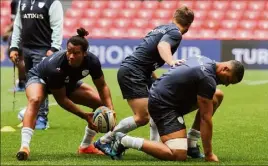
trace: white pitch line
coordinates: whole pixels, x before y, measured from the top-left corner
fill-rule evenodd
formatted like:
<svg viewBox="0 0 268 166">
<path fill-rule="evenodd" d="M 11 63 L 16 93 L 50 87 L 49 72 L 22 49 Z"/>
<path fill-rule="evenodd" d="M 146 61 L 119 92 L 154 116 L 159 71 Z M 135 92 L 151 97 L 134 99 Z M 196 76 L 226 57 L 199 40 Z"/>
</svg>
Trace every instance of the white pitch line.
<svg viewBox="0 0 268 166">
<path fill-rule="evenodd" d="M 249 85 L 259 85 L 268 84 L 268 80 L 244 80 L 243 83 Z"/>
</svg>

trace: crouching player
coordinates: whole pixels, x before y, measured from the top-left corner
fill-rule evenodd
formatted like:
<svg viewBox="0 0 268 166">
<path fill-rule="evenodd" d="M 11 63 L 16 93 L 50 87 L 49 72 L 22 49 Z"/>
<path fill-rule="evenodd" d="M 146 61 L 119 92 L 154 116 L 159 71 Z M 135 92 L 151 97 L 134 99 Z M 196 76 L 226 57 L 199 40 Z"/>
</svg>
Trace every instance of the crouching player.
<svg viewBox="0 0 268 166">
<path fill-rule="evenodd" d="M 198 129 L 200 126 L 201 137 L 206 161 L 218 161 L 218 157 L 213 153 L 212 146 L 212 116 L 220 104 L 223 99 L 223 93 L 215 87 L 219 84 L 227 85 L 239 83 L 242 79 L 244 74 L 244 66 L 239 62 L 234 60 L 217 63 L 203 56 L 199 56 L 190 58 L 180 66 L 173 67 L 154 82 L 150 91 L 148 105 L 149 112 L 156 125 L 160 135 L 162 143 L 149 141 L 142 138 L 131 137 L 120 132 L 116 133 L 111 144 L 112 147 L 111 158 L 120 158 L 123 151 L 127 148 L 132 148 L 140 150 L 159 159 L 166 160 L 186 160 L 187 156 L 187 143 L 186 128 L 183 116 L 198 108 L 198 112 L 195 121 L 199 123 L 197 127 Z"/>
<path fill-rule="evenodd" d="M 88 49 L 88 42 L 84 37 L 89 34 L 85 29 L 81 28 L 77 30 L 78 35 L 70 38 L 67 42 L 67 50 L 57 52 L 52 56 L 46 58 L 35 67 L 29 71 L 28 80 L 26 87 L 26 93 L 28 100 L 27 109 L 23 121 L 23 127 L 21 131 L 21 146 L 19 151 L 16 156 L 18 160 L 27 160 L 30 150 L 29 146 L 34 130 L 37 115 L 40 105 L 43 101 L 48 93 L 52 93 L 56 101 L 61 107 L 87 121 L 88 125 L 85 130 L 85 135 L 79 148 L 79 153 L 87 153 L 104 154 L 95 148 L 91 142 L 96 133 L 96 127 L 92 122 L 93 113 L 86 113 L 74 104 L 78 104 L 95 109 L 103 104 L 113 111 L 113 106 L 109 89 L 105 81 L 99 60 L 95 55 L 87 51 Z M 91 87 L 79 80 L 89 75 L 91 76 L 98 92 Z"/>
</svg>

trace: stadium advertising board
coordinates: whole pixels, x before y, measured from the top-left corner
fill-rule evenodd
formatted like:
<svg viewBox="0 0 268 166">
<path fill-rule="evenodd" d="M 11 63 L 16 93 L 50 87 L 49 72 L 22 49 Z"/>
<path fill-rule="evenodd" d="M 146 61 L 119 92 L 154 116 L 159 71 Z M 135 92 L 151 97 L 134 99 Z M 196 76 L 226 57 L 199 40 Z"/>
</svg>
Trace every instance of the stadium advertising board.
<svg viewBox="0 0 268 166">
<path fill-rule="evenodd" d="M 88 49 L 98 56 L 103 67 L 114 68 L 118 68 L 124 58 L 132 53 L 140 42 L 140 40 L 122 39 L 89 39 L 90 48 Z M 190 56 L 198 55 L 202 55 L 207 56 L 217 61 L 220 61 L 220 41 L 214 40 L 183 40 L 180 45 L 176 53 L 174 54 L 175 58 L 186 58 Z M 1 43 L 1 66 L 11 66 L 12 64 L 9 59 L 6 53 L 7 46 L 6 43 Z M 65 38 L 62 45 L 64 50 L 66 48 L 66 44 L 67 40 Z"/>
<path fill-rule="evenodd" d="M 231 40 L 229 41 L 222 41 L 222 48 L 221 55 L 222 55 L 221 59 L 223 60 L 227 60 L 234 59 L 242 62 L 245 66 L 245 68 L 250 69 L 268 69 L 268 41 L 244 41 L 246 40 L 240 41 L 235 40 Z"/>
</svg>

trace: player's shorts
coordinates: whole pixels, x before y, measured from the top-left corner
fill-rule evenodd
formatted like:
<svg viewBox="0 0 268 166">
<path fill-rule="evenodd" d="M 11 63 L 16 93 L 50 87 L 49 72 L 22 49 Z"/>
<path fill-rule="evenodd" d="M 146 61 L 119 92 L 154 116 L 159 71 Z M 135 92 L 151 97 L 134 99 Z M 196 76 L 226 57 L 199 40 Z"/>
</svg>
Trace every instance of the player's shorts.
<svg viewBox="0 0 268 166">
<path fill-rule="evenodd" d="M 148 105 L 148 109 L 149 113 L 156 125 L 159 132 L 160 137 L 161 136 L 173 133 L 181 130 L 186 128 L 184 120 L 183 115 L 181 112 L 181 110 L 175 109 L 171 107 L 166 105 L 162 102 L 153 98 L 154 97 L 149 96 Z"/>
<path fill-rule="evenodd" d="M 122 66 L 118 69 L 117 78 L 122 94 L 124 99 L 129 99 L 144 98 L 148 98 L 148 93 L 149 95 L 148 88 L 148 83 L 151 82 L 151 76 L 147 76 L 141 72 L 133 71 L 135 70 Z"/>
<path fill-rule="evenodd" d="M 45 81 L 41 78 L 40 78 L 37 76 L 33 76 L 29 78 L 26 84 L 26 88 L 30 85 L 34 83 L 44 84 L 42 85 L 44 85 L 46 90 L 46 94 L 50 94 L 51 93 L 47 87 L 46 88 L 46 84 Z M 68 96 L 68 98 L 71 94 L 73 92 L 82 85 L 83 82 L 82 81 L 78 81 L 78 82 L 75 83 L 77 84 L 68 84 L 66 87 L 66 96 Z"/>
</svg>

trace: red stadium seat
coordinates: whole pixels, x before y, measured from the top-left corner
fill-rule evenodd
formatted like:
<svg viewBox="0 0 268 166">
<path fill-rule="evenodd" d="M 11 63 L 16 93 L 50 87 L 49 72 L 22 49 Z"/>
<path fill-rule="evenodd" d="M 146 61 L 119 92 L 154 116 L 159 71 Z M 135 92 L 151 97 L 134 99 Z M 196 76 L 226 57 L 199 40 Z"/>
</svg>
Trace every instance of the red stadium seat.
<svg viewBox="0 0 268 166">
<path fill-rule="evenodd" d="M 248 40 L 253 39 L 253 35 L 252 31 L 248 30 L 243 30 L 239 29 L 235 32 L 236 36 L 235 34 L 235 39 L 242 40 Z"/>
<path fill-rule="evenodd" d="M 230 4 L 230 9 L 234 10 L 239 11 L 243 10 L 247 8 L 247 1 L 242 0 L 239 0 L 235 1 L 231 1 Z"/>
<path fill-rule="evenodd" d="M 256 1 L 249 1 L 248 4 L 248 9 L 254 11 L 262 11 L 264 9 L 265 5 L 265 1 L 258 1 L 254 0 Z"/>
<path fill-rule="evenodd" d="M 259 20 L 257 24 L 259 25 L 257 25 L 258 27 L 259 30 L 264 30 L 268 31 L 268 20 L 260 20 L 260 22 Z"/>
<path fill-rule="evenodd" d="M 222 20 L 220 24 L 220 27 L 226 29 L 233 29 L 233 30 L 237 28 L 238 24 L 238 21 L 234 20 Z"/>
<path fill-rule="evenodd" d="M 122 29 L 116 28 L 111 28 L 109 31 L 109 37 L 114 38 L 122 38 L 127 37 L 126 29 L 120 28 Z"/>
<path fill-rule="evenodd" d="M 233 39 L 234 37 L 234 35 L 233 30 L 232 30 L 221 29 L 217 31 L 216 36 L 217 37 L 220 39 Z"/>
<path fill-rule="evenodd" d="M 244 12 L 243 13 L 242 19 L 243 17 L 243 19 L 258 20 L 261 13 L 262 12 L 254 11 L 246 11 Z"/>
<path fill-rule="evenodd" d="M 204 39 L 215 39 L 216 35 L 216 34 L 215 30 L 209 29 L 204 29 L 199 31 L 200 34 L 199 38 Z"/>
<path fill-rule="evenodd" d="M 253 39 L 260 40 L 268 40 L 268 31 L 264 30 L 255 30 L 253 33 Z"/>
<path fill-rule="evenodd" d="M 136 28 L 146 28 L 148 26 L 149 20 L 141 19 L 135 19 L 131 20 L 132 22 L 131 26 L 132 25 L 131 27 Z"/>
<path fill-rule="evenodd" d="M 90 19 L 94 19 L 93 18 L 95 19 L 100 17 L 101 13 L 101 11 L 97 9 L 86 9 L 85 11 L 84 9 L 83 17 Z"/>
<path fill-rule="evenodd" d="M 119 15 L 118 14 L 120 11 L 113 9 L 103 9 L 101 13 L 102 13 L 102 17 L 105 18 L 115 18 Z"/>
<path fill-rule="evenodd" d="M 106 8 L 107 7 L 107 3 L 108 1 L 93 0 L 92 0 L 90 1 L 89 2 L 89 7 L 93 9 L 101 9 L 99 10 Z"/>
<path fill-rule="evenodd" d="M 238 20 L 240 19 L 243 13 L 241 10 L 228 10 L 230 11 L 226 11 L 225 19 L 229 19 Z"/>
<path fill-rule="evenodd" d="M 223 19 L 225 13 L 222 11 L 212 10 L 208 12 L 208 18 L 210 19 L 214 19 L 218 21 L 222 19 Z"/>
<path fill-rule="evenodd" d="M 111 27 L 113 22 L 112 21 L 111 19 L 103 18 L 102 19 L 98 19 L 96 22 L 96 27 L 105 28 L 110 28 Z"/>
<path fill-rule="evenodd" d="M 80 26 L 84 27 L 86 29 L 90 29 L 96 25 L 96 19 L 94 19 L 84 18 L 80 20 Z"/>
<path fill-rule="evenodd" d="M 167 9 L 172 11 L 177 8 L 177 1 L 161 1 L 159 4 L 159 9 Z"/>
<path fill-rule="evenodd" d="M 219 21 L 217 20 L 207 20 L 203 23 L 203 27 L 205 28 L 212 29 L 218 29 L 219 27 Z"/>
<path fill-rule="evenodd" d="M 268 10 L 268 2 L 266 0 L 265 10 Z"/>
<path fill-rule="evenodd" d="M 3 8 L 10 8 L 10 5 L 11 1 L 2 0 L 1 2 L 0 0 L 0 7 Z"/>
<path fill-rule="evenodd" d="M 167 10 L 160 9 L 156 10 L 153 14 L 154 18 L 159 19 L 157 18 L 164 19 L 172 19 L 173 13 L 173 11 Z"/>
<path fill-rule="evenodd" d="M 121 10 L 123 7 L 124 9 L 125 1 L 119 0 L 112 0 L 114 1 L 109 1 L 107 5 L 107 7 L 108 9 Z"/>
<path fill-rule="evenodd" d="M 126 18 L 130 19 L 135 17 L 136 15 L 136 10 L 134 9 L 124 9 L 119 12 L 119 16 L 122 18 Z"/>
<path fill-rule="evenodd" d="M 77 18 L 77 19 L 82 17 L 83 15 L 83 11 L 79 9 L 74 9 L 70 8 L 66 10 L 68 11 L 65 12 L 65 16 L 71 18 Z"/>
<path fill-rule="evenodd" d="M 65 18 L 64 21 L 64 28 L 70 29 L 75 28 L 79 28 L 78 19 L 74 18 Z"/>
<path fill-rule="evenodd" d="M 125 4 L 126 8 L 133 9 L 140 9 L 141 3 L 143 2 L 139 1 L 126 1 Z"/>
<path fill-rule="evenodd" d="M 194 1 L 184 0 L 180 0 L 179 2 L 178 0 L 177 7 L 179 8 L 183 6 L 187 6 L 187 7 L 192 9 L 194 5 Z"/>
<path fill-rule="evenodd" d="M 114 27 L 119 28 L 128 28 L 130 25 L 131 21 L 128 19 L 115 19 L 114 22 Z"/>
<path fill-rule="evenodd" d="M 11 13 L 10 8 L 1 8 L 1 19 L 4 17 L 10 17 Z"/>
<path fill-rule="evenodd" d="M 239 21 L 239 26 L 241 29 L 250 30 L 254 30 L 256 26 L 256 22 L 251 20 L 241 20 L 243 21 Z"/>
<path fill-rule="evenodd" d="M 72 2 L 72 6 L 70 6 L 74 9 L 85 9 L 89 7 L 89 2 L 84 0 L 73 0 Z"/>
<path fill-rule="evenodd" d="M 268 20 L 268 11 L 263 11 L 262 13 L 261 11 L 260 18 L 258 19 Z M 268 9 L 267 8 L 267 10 L 268 10 Z"/>
<path fill-rule="evenodd" d="M 194 18 L 195 16 L 194 21 L 198 20 L 202 20 L 206 19 L 207 15 L 207 12 L 206 11 L 198 10 L 196 11 L 194 11 Z"/>
<path fill-rule="evenodd" d="M 206 11 L 210 10 L 212 5 L 211 6 L 212 2 L 210 1 L 198 0 L 196 1 L 195 2 L 194 9 L 199 10 L 208 10 Z"/>
<path fill-rule="evenodd" d="M 131 38 L 140 38 L 144 37 L 145 34 L 144 33 L 141 29 L 135 28 L 129 28 L 127 31 L 128 37 Z"/>
<path fill-rule="evenodd" d="M 108 34 L 109 32 L 107 28 L 94 28 L 91 30 L 89 30 L 89 36 L 95 38 L 107 38 L 108 36 Z"/>
<path fill-rule="evenodd" d="M 213 1 L 212 7 L 214 10 L 223 11 L 227 10 L 229 6 L 229 1 Z"/>
<path fill-rule="evenodd" d="M 194 20 L 192 24 L 191 25 L 191 30 L 192 28 L 195 29 L 199 29 L 203 27 L 203 23 L 206 23 L 202 20 Z"/>
<path fill-rule="evenodd" d="M 140 18 L 148 19 L 148 20 L 152 18 L 153 14 L 153 10 L 149 10 L 145 9 L 147 10 L 143 9 L 145 10 L 139 10 L 137 14 L 137 17 Z"/>
<path fill-rule="evenodd" d="M 154 10 L 158 8 L 159 4 L 159 2 L 157 1 L 143 1 L 141 7 L 144 9 L 153 9 Z"/>
<path fill-rule="evenodd" d="M 170 19 L 152 19 L 154 20 L 150 20 L 149 23 L 148 28 L 152 29 L 160 25 L 168 24 L 171 23 Z"/>
<path fill-rule="evenodd" d="M 192 29 L 188 29 L 190 30 L 185 34 L 183 35 L 183 39 L 200 39 L 200 35 L 199 31 L 191 28 Z"/>
</svg>

